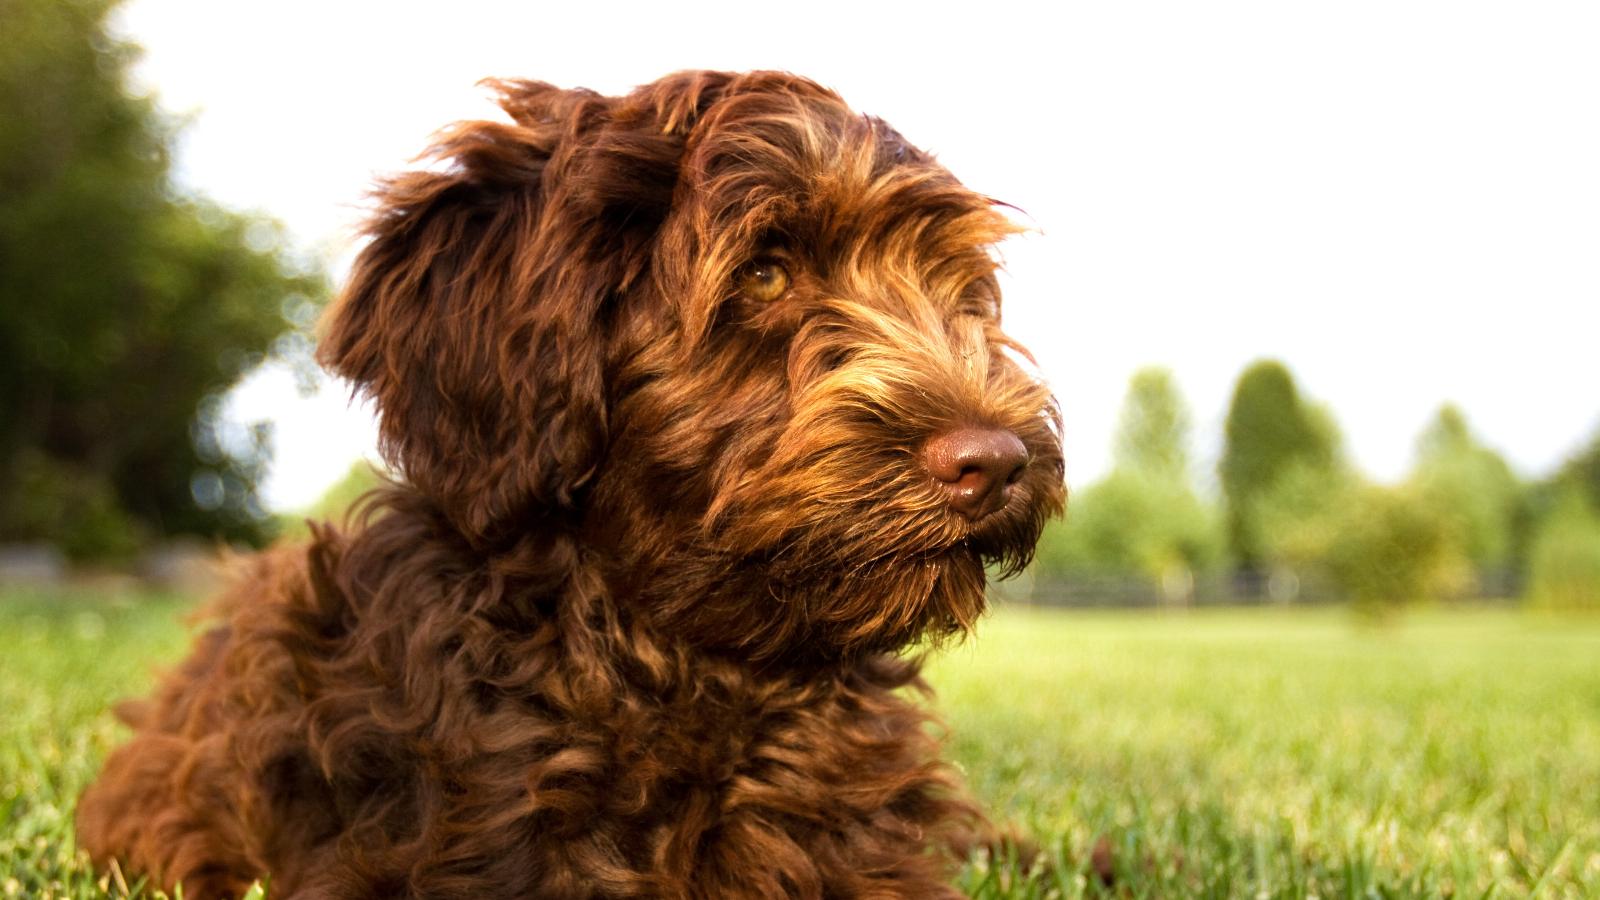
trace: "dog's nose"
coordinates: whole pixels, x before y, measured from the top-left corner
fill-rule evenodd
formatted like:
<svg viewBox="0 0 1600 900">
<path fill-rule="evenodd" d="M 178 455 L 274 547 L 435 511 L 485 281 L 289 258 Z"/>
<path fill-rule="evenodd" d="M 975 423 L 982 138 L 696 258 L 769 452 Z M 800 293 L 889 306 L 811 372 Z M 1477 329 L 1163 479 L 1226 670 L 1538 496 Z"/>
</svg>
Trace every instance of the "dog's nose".
<svg viewBox="0 0 1600 900">
<path fill-rule="evenodd" d="M 1003 508 L 1008 501 L 1012 485 L 1020 479 L 1028 461 L 1028 453 L 1022 441 L 1010 430 L 968 427 L 936 435 L 928 440 L 923 449 L 924 465 L 943 489 L 951 507 L 973 522 Z"/>
</svg>

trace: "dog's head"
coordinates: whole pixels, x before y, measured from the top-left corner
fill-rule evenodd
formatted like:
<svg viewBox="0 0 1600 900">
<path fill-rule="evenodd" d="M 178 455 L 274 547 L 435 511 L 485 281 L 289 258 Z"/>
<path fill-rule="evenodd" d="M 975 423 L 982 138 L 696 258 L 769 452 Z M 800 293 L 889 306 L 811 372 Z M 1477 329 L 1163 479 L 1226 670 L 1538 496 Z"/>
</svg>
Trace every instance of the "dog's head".
<svg viewBox="0 0 1600 900">
<path fill-rule="evenodd" d="M 892 649 L 926 632 L 963 629 L 982 611 L 985 564 L 1013 572 L 1025 564 L 1044 522 L 1064 501 L 1057 411 L 1047 390 L 1015 360 L 1027 353 L 1001 333 L 993 245 L 1015 229 L 1001 213 L 881 121 L 852 113 L 834 93 L 787 73 L 679 73 L 616 99 L 529 82 L 495 82 L 512 123 L 467 122 L 446 132 L 432 151 L 435 165 L 385 183 L 366 247 L 329 319 L 320 358 L 376 398 L 387 457 L 484 554 L 547 540 L 599 556 L 614 592 L 695 643 L 761 658 Z"/>
</svg>

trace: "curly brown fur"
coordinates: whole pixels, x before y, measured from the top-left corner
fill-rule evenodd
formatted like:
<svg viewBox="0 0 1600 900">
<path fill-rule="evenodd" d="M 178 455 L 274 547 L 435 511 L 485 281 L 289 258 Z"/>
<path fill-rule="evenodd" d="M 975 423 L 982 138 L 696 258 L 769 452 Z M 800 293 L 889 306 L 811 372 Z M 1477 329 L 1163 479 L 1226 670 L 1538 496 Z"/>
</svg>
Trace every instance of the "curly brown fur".
<svg viewBox="0 0 1600 900">
<path fill-rule="evenodd" d="M 194 896 L 231 896 L 270 872 L 275 897 L 929 897 L 949 895 L 951 852 L 983 827 L 908 690 L 924 692 L 916 661 L 894 655 L 919 639 L 969 630 L 984 608 L 985 566 L 1016 571 L 1063 498 L 1057 415 L 1047 390 L 1012 358 L 1022 350 L 1001 334 L 993 245 L 1014 229 L 998 211 L 880 121 L 852 113 L 834 93 L 787 73 L 675 74 L 618 99 L 521 80 L 494 83 L 511 123 L 467 122 L 442 134 L 429 167 L 385 183 L 363 255 L 328 320 L 320 358 L 377 400 L 385 452 L 403 480 L 379 493 L 356 528 L 318 527 L 309 545 L 281 546 L 248 562 L 188 661 L 129 716 L 136 737 L 114 753 L 78 808 L 81 845 Z M 955 514 L 918 457 L 931 435 L 972 424 L 1013 431 L 1030 457 L 1006 507 L 974 522 Z M 777 261 L 791 278 L 782 298 L 762 300 L 739 288 L 751 259 Z"/>
</svg>

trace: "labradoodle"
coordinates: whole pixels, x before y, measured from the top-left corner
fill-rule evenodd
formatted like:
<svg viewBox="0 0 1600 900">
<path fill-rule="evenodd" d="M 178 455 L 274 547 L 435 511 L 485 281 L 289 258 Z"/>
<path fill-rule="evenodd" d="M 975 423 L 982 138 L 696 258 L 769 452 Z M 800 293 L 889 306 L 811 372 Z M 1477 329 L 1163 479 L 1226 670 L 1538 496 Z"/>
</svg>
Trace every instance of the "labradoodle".
<svg viewBox="0 0 1600 900">
<path fill-rule="evenodd" d="M 1004 215 L 882 121 L 854 113 L 831 91 L 788 73 L 687 72 L 611 97 L 529 81 L 493 82 L 510 122 L 467 121 L 441 133 L 427 164 L 380 185 L 365 247 L 325 323 L 318 358 L 376 402 L 384 451 L 397 474 L 347 527 L 317 526 L 310 540 L 246 560 L 188 657 L 148 700 L 122 710 L 134 730 L 78 807 L 79 840 L 92 855 L 198 897 L 232 897 L 269 875 L 273 898 L 947 897 L 955 857 L 989 831 L 938 750 L 911 646 L 966 632 L 985 609 L 985 576 L 1023 567 L 1046 520 L 1064 505 L 1058 414 L 1048 389 L 1018 361 L 1027 353 L 1001 331 L 994 245 L 1016 229 Z"/>
</svg>

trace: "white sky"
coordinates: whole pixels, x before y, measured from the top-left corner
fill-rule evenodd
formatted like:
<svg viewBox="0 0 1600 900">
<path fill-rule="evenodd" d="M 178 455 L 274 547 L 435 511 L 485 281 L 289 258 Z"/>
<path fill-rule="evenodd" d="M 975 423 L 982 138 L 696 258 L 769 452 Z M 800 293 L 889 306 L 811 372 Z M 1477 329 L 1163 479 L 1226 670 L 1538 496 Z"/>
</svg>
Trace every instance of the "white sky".
<svg viewBox="0 0 1600 900">
<path fill-rule="evenodd" d="M 1008 245 L 1007 328 L 1034 348 L 1065 409 L 1069 481 L 1081 485 L 1102 473 L 1127 376 L 1146 363 L 1172 367 L 1194 410 L 1198 456 L 1210 471 L 1232 382 L 1248 362 L 1269 354 L 1289 363 L 1306 393 L 1331 405 L 1357 463 L 1377 478 L 1396 479 L 1408 468 L 1414 436 L 1443 400 L 1459 402 L 1480 434 L 1526 475 L 1546 473 L 1600 425 L 1600 4 L 1377 1 L 1052 4 L 646 4 L 546 11 L 540 3 L 133 0 L 119 18 L 121 31 L 148 49 L 138 75 L 170 109 L 193 117 L 178 156 L 182 181 L 228 204 L 279 216 L 300 244 L 346 260 L 362 194 L 376 175 L 403 167 L 441 124 L 496 113 L 473 83 L 485 76 L 521 76 L 616 93 L 679 68 L 787 68 L 823 82 L 936 154 L 971 187 L 1025 208 L 1041 232 Z M 260 377 L 235 396 L 241 414 L 275 418 L 279 453 L 265 491 L 273 507 L 307 504 L 371 444 L 371 422 L 335 386 L 302 400 L 283 373 Z"/>
</svg>

